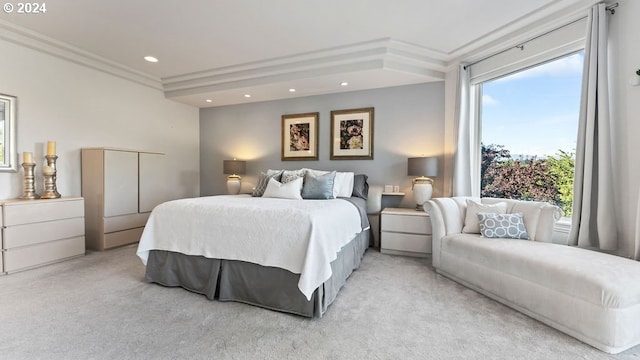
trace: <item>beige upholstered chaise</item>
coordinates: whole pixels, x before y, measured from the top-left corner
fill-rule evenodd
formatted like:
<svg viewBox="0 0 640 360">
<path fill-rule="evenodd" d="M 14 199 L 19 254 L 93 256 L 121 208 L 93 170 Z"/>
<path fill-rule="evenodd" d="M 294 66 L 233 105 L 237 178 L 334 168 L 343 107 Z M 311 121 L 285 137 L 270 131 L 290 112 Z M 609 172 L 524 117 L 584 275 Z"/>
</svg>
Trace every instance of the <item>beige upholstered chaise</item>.
<svg viewBox="0 0 640 360">
<path fill-rule="evenodd" d="M 500 199 L 455 197 L 432 199 L 425 204 L 432 221 L 433 266 L 441 274 L 608 353 L 618 353 L 640 344 L 640 262 L 620 257 L 575 247 L 551 243 L 554 224 L 562 214 L 557 207 L 544 203 Z M 507 213 L 523 212 L 523 221 L 531 240 L 523 240 L 499 238 L 485 238 L 476 233 L 463 233 L 468 199 L 484 204 L 507 203 Z"/>
</svg>

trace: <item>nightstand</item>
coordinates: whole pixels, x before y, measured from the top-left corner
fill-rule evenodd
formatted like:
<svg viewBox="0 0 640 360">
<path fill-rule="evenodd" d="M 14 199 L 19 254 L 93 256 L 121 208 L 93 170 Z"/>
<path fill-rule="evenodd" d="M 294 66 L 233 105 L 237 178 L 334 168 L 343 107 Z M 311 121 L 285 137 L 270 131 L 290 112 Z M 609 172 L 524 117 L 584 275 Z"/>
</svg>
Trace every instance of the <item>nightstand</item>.
<svg viewBox="0 0 640 360">
<path fill-rule="evenodd" d="M 425 257 L 432 252 L 431 224 L 429 214 L 425 212 L 407 208 L 385 208 L 381 213 L 381 252 L 389 254 Z"/>
</svg>

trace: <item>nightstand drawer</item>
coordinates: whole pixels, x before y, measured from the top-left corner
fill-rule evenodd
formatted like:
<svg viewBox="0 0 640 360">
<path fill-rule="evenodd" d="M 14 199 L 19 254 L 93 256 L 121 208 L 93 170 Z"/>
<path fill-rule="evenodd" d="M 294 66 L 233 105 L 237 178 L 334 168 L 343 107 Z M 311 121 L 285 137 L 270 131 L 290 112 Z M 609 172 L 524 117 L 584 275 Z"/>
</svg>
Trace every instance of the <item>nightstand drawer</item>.
<svg viewBox="0 0 640 360">
<path fill-rule="evenodd" d="M 387 250 L 393 250 L 405 252 L 424 253 L 422 254 L 431 253 L 431 236 L 427 235 L 421 235 L 398 233 L 383 232 L 381 238 L 381 247 L 382 251 Z"/>
<path fill-rule="evenodd" d="M 410 216 L 390 214 L 383 214 L 381 222 L 381 231 L 388 231 L 417 234 L 431 234 L 431 224 L 428 216 Z"/>
</svg>

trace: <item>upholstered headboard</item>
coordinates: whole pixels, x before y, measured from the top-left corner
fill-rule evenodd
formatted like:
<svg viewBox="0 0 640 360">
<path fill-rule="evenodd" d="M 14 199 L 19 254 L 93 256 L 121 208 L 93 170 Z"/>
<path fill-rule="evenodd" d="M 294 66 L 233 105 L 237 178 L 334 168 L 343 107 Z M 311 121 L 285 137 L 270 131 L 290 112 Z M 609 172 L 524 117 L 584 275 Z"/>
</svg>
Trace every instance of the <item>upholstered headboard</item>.
<svg viewBox="0 0 640 360">
<path fill-rule="evenodd" d="M 377 214 L 381 211 L 381 207 L 383 187 L 379 185 L 370 185 L 369 188 L 367 202 L 367 214 Z"/>
<path fill-rule="evenodd" d="M 373 246 L 379 249 L 380 243 L 380 215 L 382 199 L 383 186 L 377 185 L 370 185 L 368 194 L 367 203 L 367 211 L 370 224 L 371 232 L 373 240 Z"/>
</svg>

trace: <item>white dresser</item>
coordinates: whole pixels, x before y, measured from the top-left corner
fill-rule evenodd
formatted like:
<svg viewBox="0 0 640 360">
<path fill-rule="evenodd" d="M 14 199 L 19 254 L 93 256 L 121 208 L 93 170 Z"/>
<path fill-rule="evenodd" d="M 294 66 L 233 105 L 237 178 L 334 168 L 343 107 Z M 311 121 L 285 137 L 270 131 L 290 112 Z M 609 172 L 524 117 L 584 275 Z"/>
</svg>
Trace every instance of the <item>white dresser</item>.
<svg viewBox="0 0 640 360">
<path fill-rule="evenodd" d="M 151 210 L 157 205 L 167 200 L 164 179 L 165 169 L 164 154 L 160 153 L 108 148 L 84 148 L 82 152 L 82 194 L 86 202 L 85 216 L 87 249 L 103 250 L 132 243 L 138 242 Z"/>
<path fill-rule="evenodd" d="M 31 200 L 14 199 L 0 202 L 2 209 L 2 218 L 0 222 L 2 226 L 2 259 L 1 263 L 3 272 L 10 273 L 64 260 L 85 254 L 84 221 L 84 199 L 77 197 Z"/>
<path fill-rule="evenodd" d="M 401 208 L 385 208 L 381 213 L 381 252 L 391 254 L 425 257 L 432 252 L 431 224 L 429 214 L 423 211 L 416 211 L 415 209 Z"/>
<path fill-rule="evenodd" d="M 3 221 L 2 211 L 2 207 L 0 204 L 0 274 L 5 274 L 3 262 L 4 254 L 4 249 L 3 234 L 4 230 Z"/>
</svg>

